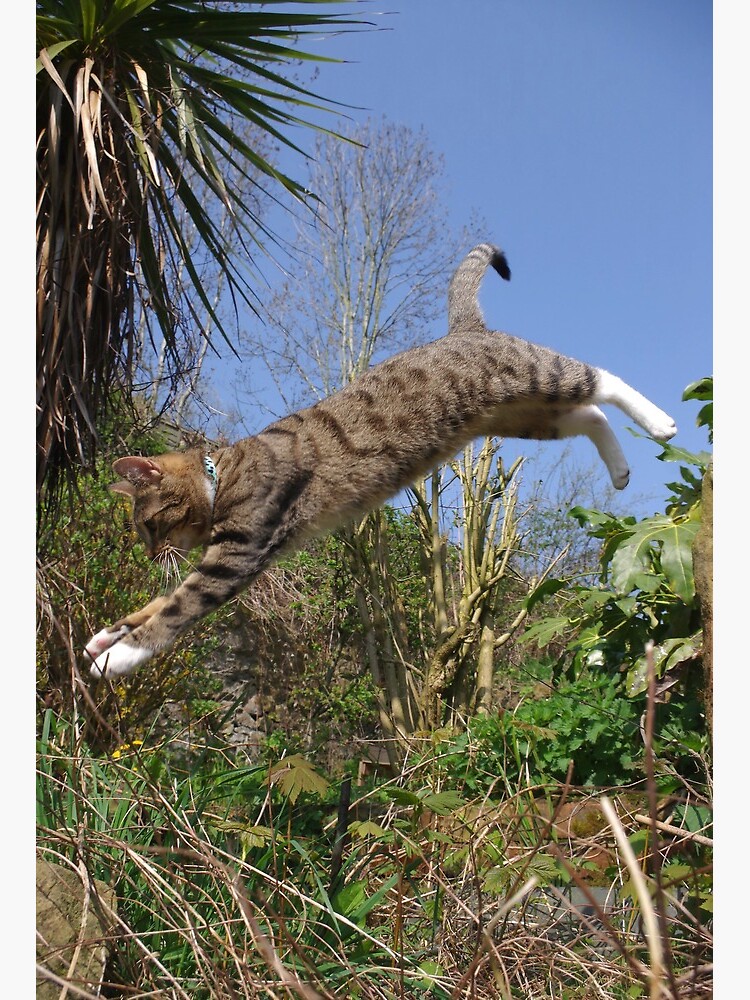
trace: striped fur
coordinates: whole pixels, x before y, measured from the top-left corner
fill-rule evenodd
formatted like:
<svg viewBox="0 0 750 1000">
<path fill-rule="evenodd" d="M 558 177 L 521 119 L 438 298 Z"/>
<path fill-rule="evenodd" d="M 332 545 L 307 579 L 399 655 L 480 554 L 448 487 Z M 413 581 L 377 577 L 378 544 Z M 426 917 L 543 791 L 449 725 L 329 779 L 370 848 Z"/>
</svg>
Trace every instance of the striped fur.
<svg viewBox="0 0 750 1000">
<path fill-rule="evenodd" d="M 676 430 L 673 420 L 629 386 L 603 370 L 510 335 L 487 330 L 476 297 L 488 265 L 508 281 L 510 271 L 503 251 L 484 243 L 468 253 L 453 276 L 449 290 L 449 334 L 437 341 L 410 349 L 369 369 L 351 384 L 321 402 L 283 418 L 253 436 L 211 453 L 219 477 L 215 492 L 207 479 L 202 452 L 191 451 L 146 459 L 132 457 L 116 461 L 114 470 L 125 478 L 112 488 L 132 498 L 135 525 L 150 554 L 155 557 L 167 546 L 184 553 L 198 544 L 205 547 L 201 563 L 170 596 L 159 599 L 94 636 L 85 649 L 93 677 L 128 673 L 173 642 L 182 631 L 244 589 L 281 554 L 376 507 L 459 450 L 476 436 L 487 435 L 543 440 L 585 434 L 593 440 L 617 488 L 623 488 L 630 477 L 626 461 L 598 403 L 616 404 L 654 437 L 667 440 Z"/>
</svg>

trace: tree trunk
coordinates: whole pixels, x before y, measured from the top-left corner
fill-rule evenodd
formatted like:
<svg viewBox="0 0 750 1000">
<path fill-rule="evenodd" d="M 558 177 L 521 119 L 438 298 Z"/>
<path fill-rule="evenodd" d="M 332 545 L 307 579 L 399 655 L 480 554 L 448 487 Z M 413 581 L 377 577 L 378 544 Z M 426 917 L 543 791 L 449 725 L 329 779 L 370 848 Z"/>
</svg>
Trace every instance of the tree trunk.
<svg viewBox="0 0 750 1000">
<path fill-rule="evenodd" d="M 493 626 L 494 615 L 485 607 L 482 614 L 477 663 L 477 672 L 474 709 L 476 714 L 490 715 L 492 707 L 492 687 L 494 667 L 495 634 Z"/>
</svg>

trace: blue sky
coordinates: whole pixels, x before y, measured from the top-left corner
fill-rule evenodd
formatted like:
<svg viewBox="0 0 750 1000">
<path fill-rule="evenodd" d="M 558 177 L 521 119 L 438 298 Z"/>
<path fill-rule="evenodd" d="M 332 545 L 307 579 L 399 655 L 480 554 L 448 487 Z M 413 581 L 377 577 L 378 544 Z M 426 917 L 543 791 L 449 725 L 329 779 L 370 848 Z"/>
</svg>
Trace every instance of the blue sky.
<svg viewBox="0 0 750 1000">
<path fill-rule="evenodd" d="M 509 285 L 489 274 L 480 293 L 487 323 L 613 371 L 670 413 L 679 425 L 674 443 L 694 452 L 708 447 L 706 432 L 694 426 L 698 404 L 681 402 L 682 391 L 691 382 L 712 372 L 712 10 L 705 0 L 475 0 L 401 0 L 396 13 L 379 15 L 369 3 L 356 10 L 382 29 L 305 42 L 303 48 L 348 60 L 345 65 L 323 66 L 313 86 L 318 94 L 361 107 L 348 113 L 357 122 L 373 114 L 426 131 L 435 152 L 445 157 L 446 207 L 457 230 L 476 212 L 487 221 L 486 238 L 505 248 L 514 275 Z M 633 422 L 610 406 L 606 411 L 631 464 L 631 482 L 621 500 L 646 504 L 636 514 L 662 509 L 677 469 L 655 460 L 660 448 L 623 430 Z M 598 465 L 592 444 L 583 440 L 574 451 L 581 462 Z M 300 160 L 283 162 L 291 175 L 304 180 L 305 166 Z M 562 446 L 549 443 L 542 454 L 553 461 Z M 438 323 L 427 337 L 440 337 L 446 330 Z M 310 150 L 312 141 L 301 133 L 294 138 Z M 507 443 L 509 450 L 522 452 L 530 446 Z"/>
</svg>

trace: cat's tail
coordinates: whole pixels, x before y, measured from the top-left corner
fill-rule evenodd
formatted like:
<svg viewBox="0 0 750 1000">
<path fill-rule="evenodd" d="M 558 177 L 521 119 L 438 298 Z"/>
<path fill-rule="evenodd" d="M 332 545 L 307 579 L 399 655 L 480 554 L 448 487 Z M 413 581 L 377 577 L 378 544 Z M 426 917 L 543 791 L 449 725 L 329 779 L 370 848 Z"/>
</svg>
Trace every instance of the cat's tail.
<svg viewBox="0 0 750 1000">
<path fill-rule="evenodd" d="M 510 280 L 511 274 L 504 252 L 495 246 L 485 243 L 474 247 L 467 255 L 456 270 L 450 282 L 448 294 L 448 312 L 449 334 L 469 329 L 486 329 L 484 320 L 478 301 L 478 290 L 488 266 L 492 266 L 504 280 Z"/>
</svg>

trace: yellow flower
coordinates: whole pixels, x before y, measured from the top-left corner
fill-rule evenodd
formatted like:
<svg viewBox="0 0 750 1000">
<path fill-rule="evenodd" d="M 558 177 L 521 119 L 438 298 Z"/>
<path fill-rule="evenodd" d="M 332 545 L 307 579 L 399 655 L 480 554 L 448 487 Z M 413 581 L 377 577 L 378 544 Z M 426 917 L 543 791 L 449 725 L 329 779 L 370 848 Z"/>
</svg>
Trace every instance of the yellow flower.
<svg viewBox="0 0 750 1000">
<path fill-rule="evenodd" d="M 129 752 L 133 752 L 143 746 L 143 740 L 133 740 L 133 742 L 122 744 L 112 752 L 112 759 L 114 760 L 118 759 L 125 754 Z"/>
</svg>

